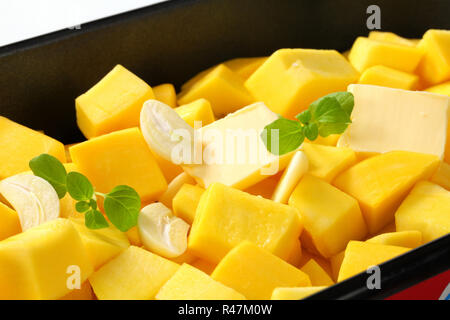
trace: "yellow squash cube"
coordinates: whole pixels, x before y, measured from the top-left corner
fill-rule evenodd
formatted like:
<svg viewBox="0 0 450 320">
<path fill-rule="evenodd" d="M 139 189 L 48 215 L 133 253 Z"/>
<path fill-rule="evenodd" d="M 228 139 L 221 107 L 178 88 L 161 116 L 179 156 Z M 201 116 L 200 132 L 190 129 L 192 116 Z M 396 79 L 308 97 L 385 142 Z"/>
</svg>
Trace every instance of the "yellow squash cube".
<svg viewBox="0 0 450 320">
<path fill-rule="evenodd" d="M 190 103 L 183 105 L 179 107 L 175 108 L 175 110 L 180 116 L 184 120 L 191 126 L 194 128 L 195 121 L 201 122 L 201 126 L 205 126 L 215 121 L 214 114 L 211 105 L 208 100 L 201 98 Z"/>
<path fill-rule="evenodd" d="M 250 58 L 238 58 L 229 60 L 223 63 L 238 75 L 245 81 L 267 60 L 267 57 L 252 57 Z"/>
<path fill-rule="evenodd" d="M 364 242 L 356 241 L 350 241 L 345 251 L 345 255 L 340 268 L 338 279 L 339 282 L 366 270 L 370 267 L 377 265 L 394 258 L 409 251 L 409 248 Z"/>
<path fill-rule="evenodd" d="M 386 233 L 378 235 L 367 240 L 366 241 L 370 243 L 374 243 L 388 245 L 404 247 L 409 248 L 416 248 L 422 244 L 422 236 L 421 231 L 411 230 L 409 231 L 405 231 Z"/>
<path fill-rule="evenodd" d="M 440 166 L 438 168 L 431 178 L 430 181 L 439 185 L 444 188 L 445 188 L 450 191 L 450 165 L 446 162 L 441 162 Z"/>
<path fill-rule="evenodd" d="M 126 234 L 120 231 L 112 225 L 106 228 L 93 230 L 86 227 L 84 217 L 80 218 L 71 218 L 70 220 L 78 231 L 85 246 L 95 271 L 96 270 L 126 249 L 130 244 L 126 235 Z"/>
<path fill-rule="evenodd" d="M 133 188 L 139 193 L 142 202 L 156 200 L 158 196 L 164 192 L 167 187 L 166 181 L 143 137 L 138 128 L 131 128 L 104 135 L 84 142 L 70 148 L 70 152 L 73 160 L 80 172 L 87 176 L 98 192 L 106 193 L 110 191 L 115 187 L 119 185 L 127 185 Z"/>
<path fill-rule="evenodd" d="M 320 291 L 325 289 L 327 286 L 314 286 L 310 287 L 283 287 L 275 288 L 272 293 L 271 300 L 299 300 L 303 299 Z"/>
<path fill-rule="evenodd" d="M 380 65 L 376 65 L 368 68 L 363 72 L 358 82 L 360 84 L 368 84 L 408 90 L 415 90 L 418 84 L 419 79 L 417 75 L 401 71 L 395 69 Z"/>
<path fill-rule="evenodd" d="M 253 195 L 261 196 L 267 199 L 272 199 L 272 196 L 284 171 L 283 171 L 276 174 L 268 176 L 267 178 L 243 190 L 246 192 Z"/>
<path fill-rule="evenodd" d="M 302 242 L 309 249 L 308 242 L 311 242 L 314 247 L 322 256 L 327 258 L 332 256 L 343 250 L 350 240 L 359 240 L 365 237 L 367 230 L 360 209 L 356 200 L 328 183 L 320 179 L 310 175 L 306 175 L 296 187 L 289 200 L 289 205 L 297 209 L 303 219 L 305 229 L 302 235 Z M 310 237 L 310 241 L 305 240 Z M 307 234 L 306 238 L 303 234 Z"/>
<path fill-rule="evenodd" d="M 439 158 L 433 155 L 402 151 L 393 151 L 366 159 L 340 174 L 334 181 L 334 185 L 358 200 L 370 233 L 374 234 L 392 221 L 393 221 L 395 211 L 416 182 L 429 178 L 439 165 Z"/>
<path fill-rule="evenodd" d="M 178 270 L 162 287 L 156 296 L 156 300 L 246 300 L 243 295 L 231 288 L 226 286 L 219 282 L 214 280 L 205 273 L 194 267 L 184 263 Z"/>
<path fill-rule="evenodd" d="M 161 157 L 156 153 L 152 151 L 153 156 L 155 159 L 167 182 L 170 182 L 183 172 L 183 170 L 181 166 L 174 163 Z"/>
<path fill-rule="evenodd" d="M 309 276 L 312 286 L 329 286 L 334 284 L 333 280 L 331 278 L 328 274 L 314 259 L 310 259 L 300 270 L 307 274 Z"/>
<path fill-rule="evenodd" d="M 173 199 L 172 206 L 174 214 L 190 224 L 192 224 L 194 220 L 197 207 L 199 202 L 202 195 L 205 190 L 203 188 L 189 184 L 184 184 L 181 188 L 177 193 Z"/>
<path fill-rule="evenodd" d="M 244 240 L 248 240 L 283 258 L 287 259 L 291 249 L 302 231 L 302 225 L 297 210 L 286 205 L 277 203 L 218 183 L 214 183 L 203 194 L 198 205 L 191 231 L 189 237 L 188 247 L 199 257 L 212 262 L 218 262 L 234 247 Z"/>
<path fill-rule="evenodd" d="M 412 73 L 418 65 L 422 56 L 422 51 L 416 47 L 381 41 L 376 40 L 363 37 L 358 37 L 354 43 L 348 57 L 351 64 L 360 72 L 364 72 L 367 68 L 378 65 L 382 65 L 402 71 Z"/>
<path fill-rule="evenodd" d="M 62 162 L 66 161 L 64 146 L 62 143 L 41 133 L 21 125 L 6 118 L 0 116 L 0 180 L 19 173 L 24 172 L 29 170 L 29 161 L 33 158 L 43 153 L 47 153 L 55 157 Z"/>
<path fill-rule="evenodd" d="M 201 98 L 205 98 L 210 102 L 215 115 L 219 117 L 239 109 L 254 102 L 254 99 L 244 86 L 241 78 L 227 67 L 225 65 L 221 64 L 210 71 L 198 81 L 193 84 L 193 85 L 180 93 L 178 97 L 178 101 L 180 105 L 189 103 Z"/>
<path fill-rule="evenodd" d="M 142 241 L 140 237 L 139 231 L 136 226 L 134 227 L 133 227 L 126 232 L 125 233 L 128 239 L 130 244 L 134 246 L 141 247 L 143 246 Z"/>
<path fill-rule="evenodd" d="M 397 35 L 397 34 L 390 32 L 374 31 L 370 31 L 368 37 L 369 39 L 387 42 L 396 44 L 409 46 L 414 47 L 417 45 L 417 39 L 407 39 Z"/>
<path fill-rule="evenodd" d="M 424 55 L 418 67 L 417 72 L 425 83 L 429 85 L 432 85 L 440 83 L 450 79 L 450 30 L 435 30 L 431 29 L 425 33 L 419 46 L 423 51 Z"/>
<path fill-rule="evenodd" d="M 131 246 L 118 256 L 103 266 L 90 277 L 89 280 L 96 295 L 101 300 L 148 300 L 153 299 L 165 282 L 179 269 L 179 265 L 171 261 L 138 247 Z"/>
<path fill-rule="evenodd" d="M 173 108 L 177 107 L 177 102 L 176 93 L 175 89 L 173 85 L 169 83 L 165 83 L 167 84 L 163 84 L 153 87 L 153 89 L 154 99 L 158 100 Z"/>
<path fill-rule="evenodd" d="M 330 183 L 338 174 L 352 166 L 357 162 L 357 158 L 355 152 L 349 148 L 347 148 L 319 145 L 320 144 L 303 143 L 303 151 L 306 155 L 309 161 L 309 173 L 314 176 L 322 179 Z"/>
<path fill-rule="evenodd" d="M 450 191 L 430 182 L 423 181 L 418 183 L 403 202 L 395 214 L 395 220 L 397 231 L 414 230 L 419 230 L 422 234 L 422 238 L 423 244 L 450 233 Z"/>
<path fill-rule="evenodd" d="M 140 112 L 143 104 L 146 100 L 154 99 L 154 95 L 151 87 L 138 77 L 120 65 L 117 65 L 102 79 L 95 85 L 85 93 L 79 96 L 76 100 L 76 106 L 77 122 L 80 129 L 87 139 L 118 130 L 134 127 L 139 125 Z"/>
<path fill-rule="evenodd" d="M 0 202 L 0 241 L 21 232 L 21 226 L 18 214 L 12 209 L 6 205 Z"/>
<path fill-rule="evenodd" d="M 23 232 L 0 242 L 0 299 L 58 299 L 70 292 L 68 284 L 73 284 L 72 279 L 79 278 L 82 283 L 92 274 L 93 268 L 81 239 L 78 233 L 70 221 L 65 219 L 56 219 Z"/>
<path fill-rule="evenodd" d="M 230 287 L 243 294 L 249 299 L 255 300 L 270 299 L 272 292 L 276 287 L 303 286 L 311 286 L 310 278 L 305 273 L 267 251 L 248 241 L 244 241 L 228 253 L 217 266 L 211 276 L 214 279 Z"/>
<path fill-rule="evenodd" d="M 281 49 L 272 54 L 265 63 L 248 78 L 245 85 L 258 101 L 263 101 L 273 111 L 286 117 L 293 117 L 308 107 L 310 103 L 327 94 L 339 91 L 345 91 L 349 83 L 357 81 L 359 75 L 343 56 L 336 51 L 332 50 L 292 49 Z"/>
</svg>

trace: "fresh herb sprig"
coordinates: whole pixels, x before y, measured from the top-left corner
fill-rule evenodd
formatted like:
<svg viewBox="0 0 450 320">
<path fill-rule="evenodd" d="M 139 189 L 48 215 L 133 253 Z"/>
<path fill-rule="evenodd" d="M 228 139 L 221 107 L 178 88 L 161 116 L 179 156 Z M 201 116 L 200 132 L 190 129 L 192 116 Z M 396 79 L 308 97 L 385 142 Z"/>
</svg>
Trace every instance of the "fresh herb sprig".
<svg viewBox="0 0 450 320">
<path fill-rule="evenodd" d="M 104 198 L 104 210 L 111 223 L 121 231 L 125 232 L 137 224 L 137 220 L 141 205 L 141 201 L 137 192 L 131 187 L 124 185 L 117 186 L 106 194 L 95 191 L 93 186 L 87 177 L 78 172 L 67 172 L 63 164 L 56 158 L 48 154 L 42 154 L 30 160 L 29 165 L 34 174 L 48 181 L 54 188 L 60 199 L 64 197 L 67 192 L 76 201 L 75 208 L 78 212 L 85 214 L 85 225 L 91 229 L 98 229 L 105 228 L 109 226 L 108 222 L 98 208 L 97 201 L 97 196 Z"/>
<path fill-rule="evenodd" d="M 261 137 L 268 151 L 277 155 L 282 155 L 290 152 L 298 148 L 303 142 L 305 138 L 311 141 L 317 140 L 318 136 L 326 137 L 332 134 L 339 134 L 343 133 L 351 122 L 350 118 L 354 105 L 354 98 L 352 93 L 348 92 L 337 92 L 325 96 L 315 101 L 304 111 L 296 116 L 297 121 L 284 118 L 280 116 L 279 118 L 266 126 L 261 134 Z"/>
</svg>

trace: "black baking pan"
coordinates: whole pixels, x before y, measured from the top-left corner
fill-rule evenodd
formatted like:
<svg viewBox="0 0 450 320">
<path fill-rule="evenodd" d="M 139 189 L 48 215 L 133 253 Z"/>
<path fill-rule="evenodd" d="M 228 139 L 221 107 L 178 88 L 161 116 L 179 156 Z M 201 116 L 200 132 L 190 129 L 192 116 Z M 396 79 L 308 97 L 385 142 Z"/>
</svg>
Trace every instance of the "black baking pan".
<svg viewBox="0 0 450 320">
<path fill-rule="evenodd" d="M 174 83 L 177 87 L 197 72 L 217 63 L 232 58 L 270 55 L 276 49 L 290 47 L 347 50 L 358 35 L 367 35 L 367 9 L 369 5 L 378 5 L 381 12 L 381 29 L 395 32 L 405 37 L 420 38 L 426 30 L 431 28 L 450 29 L 450 0 L 444 0 L 352 0 L 172 0 L 82 25 L 79 29 L 67 29 L 0 48 L 0 114 L 22 124 L 38 130 L 44 129 L 47 134 L 65 143 L 77 142 L 83 139 L 75 120 L 74 99 L 93 85 L 117 64 L 122 64 L 151 85 L 167 82 Z M 331 287 L 311 297 L 316 299 L 384 298 L 450 268 L 450 234 L 381 265 L 382 277 L 381 289 L 369 290 L 366 285 L 367 274 L 361 274 Z"/>
</svg>

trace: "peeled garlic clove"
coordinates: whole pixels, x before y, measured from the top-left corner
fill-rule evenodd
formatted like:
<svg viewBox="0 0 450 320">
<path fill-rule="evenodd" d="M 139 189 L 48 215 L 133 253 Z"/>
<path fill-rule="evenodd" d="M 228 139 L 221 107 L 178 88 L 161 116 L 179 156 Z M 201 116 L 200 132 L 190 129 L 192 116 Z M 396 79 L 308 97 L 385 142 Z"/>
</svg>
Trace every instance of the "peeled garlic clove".
<svg viewBox="0 0 450 320">
<path fill-rule="evenodd" d="M 189 224 L 177 217 L 173 215 L 170 209 L 165 206 L 160 202 L 156 202 L 144 207 L 141 211 L 138 218 L 138 229 L 145 248 L 166 258 L 174 258 L 183 254 L 187 248 L 187 237 L 189 228 Z"/>
<path fill-rule="evenodd" d="M 287 203 L 290 196 L 296 186 L 301 179 L 308 170 L 309 164 L 308 159 L 306 155 L 303 151 L 297 151 L 292 158 L 289 164 L 283 173 L 275 189 L 272 199 L 276 202 L 283 203 Z"/>
<path fill-rule="evenodd" d="M 39 177 L 26 173 L 22 173 L 10 177 L 0 181 L 0 192 L 5 199 L 11 204 L 18 214 L 23 231 L 51 220 L 57 219 L 60 214 L 60 202 L 57 194 L 53 187 L 45 180 Z"/>
<path fill-rule="evenodd" d="M 143 135 L 147 143 L 152 150 L 161 157 L 176 164 L 182 163 L 187 164 L 193 163 L 194 129 L 188 124 L 169 106 L 157 100 L 147 100 L 144 104 L 140 114 L 140 124 Z M 182 147 L 186 149 L 184 155 L 180 151 Z M 182 157 L 188 155 L 188 160 Z"/>
</svg>

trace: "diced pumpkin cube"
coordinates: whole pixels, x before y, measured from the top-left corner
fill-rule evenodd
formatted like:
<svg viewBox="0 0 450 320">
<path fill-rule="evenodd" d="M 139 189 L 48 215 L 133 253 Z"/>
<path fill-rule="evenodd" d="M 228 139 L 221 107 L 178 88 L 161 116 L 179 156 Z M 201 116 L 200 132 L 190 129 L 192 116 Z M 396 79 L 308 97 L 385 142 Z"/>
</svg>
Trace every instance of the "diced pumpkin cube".
<svg viewBox="0 0 450 320">
<path fill-rule="evenodd" d="M 167 182 L 169 182 L 182 173 L 183 173 L 183 170 L 181 166 L 174 163 L 161 157 L 156 153 L 152 151 L 153 156 L 155 159 Z"/>
<path fill-rule="evenodd" d="M 273 111 L 286 117 L 293 117 L 308 107 L 310 103 L 327 94 L 338 91 L 345 91 L 349 83 L 357 81 L 359 75 L 344 57 L 334 50 L 291 49 L 281 49 L 272 54 L 265 63 L 248 78 L 245 85 L 258 101 L 263 101 Z"/>
<path fill-rule="evenodd" d="M 138 247 L 140 247 L 143 245 L 140 236 L 139 231 L 136 226 L 134 227 L 133 227 L 126 232 L 125 233 L 131 245 Z"/>
<path fill-rule="evenodd" d="M 326 286 L 312 286 L 310 287 L 279 287 L 274 289 L 270 300 L 300 300 L 314 294 L 327 288 Z"/>
<path fill-rule="evenodd" d="M 316 140 L 313 141 L 305 140 L 315 144 L 330 146 L 336 146 L 338 141 L 340 137 L 340 134 L 332 134 L 327 137 L 318 136 Z"/>
<path fill-rule="evenodd" d="M 21 125 L 6 118 L 0 116 L 0 180 L 19 173 L 24 172 L 29 170 L 29 161 L 33 158 L 43 153 L 47 153 L 55 157 L 62 162 L 66 161 L 64 145 L 58 141 L 41 133 Z"/>
<path fill-rule="evenodd" d="M 417 75 L 401 71 L 395 69 L 380 65 L 376 65 L 368 68 L 362 73 L 360 78 L 358 82 L 360 84 L 368 84 L 408 90 L 415 90 L 418 84 L 419 79 Z"/>
<path fill-rule="evenodd" d="M 302 260 L 302 256 L 303 252 L 300 240 L 294 242 L 294 246 L 293 246 L 287 259 L 286 260 L 287 262 L 296 267 L 298 267 L 300 264 Z"/>
<path fill-rule="evenodd" d="M 422 40 L 419 44 L 419 47 L 423 50 L 424 54 L 423 58 L 420 62 L 417 71 L 424 82 L 429 85 L 432 85 L 440 83 L 450 79 L 450 30 L 439 30 L 429 29 L 423 36 Z"/>
<path fill-rule="evenodd" d="M 267 57 L 253 57 L 251 58 L 238 58 L 229 60 L 223 63 L 238 75 L 245 81 L 267 60 Z"/>
<path fill-rule="evenodd" d="M 250 194 L 259 196 L 263 197 L 267 199 L 271 199 L 273 194 L 280 179 L 282 175 L 283 172 L 279 172 L 276 174 L 268 176 L 267 178 L 243 190 L 246 192 Z"/>
<path fill-rule="evenodd" d="M 306 249 L 304 248 L 302 251 L 302 255 L 301 260 L 298 266 L 300 268 L 304 266 L 310 259 L 314 259 L 321 267 L 324 271 L 325 270 L 331 277 L 332 273 L 330 262 L 329 259 L 326 259 L 319 255 L 314 254 L 310 252 Z"/>
<path fill-rule="evenodd" d="M 156 300 L 246 300 L 243 295 L 231 288 L 226 286 L 219 282 L 214 280 L 205 273 L 194 267 L 184 263 L 178 270 L 162 287 L 156 296 Z"/>
<path fill-rule="evenodd" d="M 96 295 L 101 300 L 148 300 L 153 299 L 165 282 L 179 269 L 179 265 L 171 261 L 138 247 L 131 246 L 102 267 L 91 276 L 89 280 Z"/>
<path fill-rule="evenodd" d="M 59 299 L 60 300 L 95 300 L 95 296 L 93 292 L 92 288 L 89 282 L 90 281 L 86 281 L 81 285 L 80 289 L 74 289 L 64 296 Z"/>
<path fill-rule="evenodd" d="M 272 292 L 276 287 L 303 286 L 311 286 L 310 278 L 303 272 L 278 257 L 250 242 L 244 241 L 228 253 L 217 266 L 211 276 L 214 279 L 230 287 L 243 294 L 249 299 L 255 300 L 266 299 L 270 299 Z"/>
<path fill-rule="evenodd" d="M 329 286 L 334 284 L 333 280 L 331 278 L 328 274 L 314 259 L 310 259 L 300 270 L 307 274 L 309 276 L 312 286 Z"/>
<path fill-rule="evenodd" d="M 143 104 L 146 100 L 153 99 L 154 95 L 151 87 L 138 77 L 120 65 L 117 65 L 102 79 L 95 85 L 85 93 L 79 96 L 76 100 L 76 106 L 77 122 L 80 129 L 88 139 L 104 134 L 119 130 L 137 126 L 139 125 L 140 112 Z"/>
<path fill-rule="evenodd" d="M 330 258 L 330 263 L 332 271 L 332 277 L 334 281 L 337 281 L 342 263 L 343 260 L 345 255 L 345 250 L 344 250 Z"/>
<path fill-rule="evenodd" d="M 428 88 L 424 90 L 429 92 L 441 94 L 450 96 L 450 81 L 447 81 L 447 82 L 436 85 Z"/>
<path fill-rule="evenodd" d="M 347 148 L 319 145 L 320 144 L 303 143 L 303 151 L 306 155 L 309 161 L 309 173 L 314 176 L 322 179 L 325 181 L 330 182 L 340 173 L 352 166 L 357 162 L 357 158 L 355 152 L 349 148 Z"/>
<path fill-rule="evenodd" d="M 170 258 L 168 259 L 180 265 L 184 263 L 186 263 L 192 265 L 192 263 L 198 259 L 190 250 L 186 250 L 184 253 L 177 257 L 173 258 Z"/>
<path fill-rule="evenodd" d="M 248 240 L 283 258 L 287 259 L 291 249 L 301 233 L 302 225 L 297 210 L 286 205 L 277 203 L 218 183 L 214 183 L 203 194 L 198 205 L 194 221 L 190 233 L 188 247 L 199 257 L 212 262 L 218 262 L 234 247 L 244 240 Z"/>
<path fill-rule="evenodd" d="M 2 240 L 19 233 L 22 231 L 20 222 L 18 214 L 12 209 L 6 205 L 0 202 L 0 240 Z"/>
<path fill-rule="evenodd" d="M 436 171 L 431 178 L 430 181 L 439 185 L 444 188 L 445 188 L 450 191 L 450 164 L 449 164 L 445 162 L 441 162 L 441 163 Z"/>
<path fill-rule="evenodd" d="M 396 44 L 409 46 L 414 47 L 417 45 L 417 40 L 419 39 L 407 39 L 397 35 L 397 34 L 390 32 L 374 31 L 370 31 L 368 37 L 369 39 L 387 42 Z"/>
<path fill-rule="evenodd" d="M 65 219 L 56 219 L 23 232 L 0 242 L 0 299 L 57 299 L 70 292 L 68 285 L 70 276 L 78 277 L 82 283 L 91 275 L 93 268 L 81 239 L 71 222 Z M 77 266 L 79 272 L 70 270 L 70 266 Z"/>
<path fill-rule="evenodd" d="M 196 211 L 200 198 L 205 190 L 203 188 L 189 184 L 184 184 L 174 197 L 172 205 L 174 214 L 190 224 L 192 224 L 194 220 Z"/>
<path fill-rule="evenodd" d="M 86 227 L 84 217 L 79 218 L 71 218 L 70 220 L 78 231 L 85 246 L 89 257 L 94 268 L 96 270 L 126 249 L 130 244 L 125 233 L 121 232 L 112 225 L 106 228 L 98 229 L 90 229 Z"/>
<path fill-rule="evenodd" d="M 178 97 L 178 101 L 180 105 L 189 103 L 201 98 L 204 98 L 210 102 L 215 115 L 219 117 L 239 109 L 254 102 L 254 99 L 244 86 L 241 78 L 227 67 L 225 65 L 221 64 L 210 71 L 202 78 L 190 87 L 180 93 Z"/>
<path fill-rule="evenodd" d="M 184 184 L 195 184 L 195 180 L 185 172 L 183 172 L 178 175 L 169 183 L 167 188 L 165 192 L 159 197 L 159 202 L 163 203 L 168 208 L 172 209 L 173 199 Z"/>
<path fill-rule="evenodd" d="M 209 262 L 209 261 L 202 259 L 196 259 L 191 263 L 189 264 L 196 268 L 200 270 L 209 275 L 212 274 L 212 273 L 217 265 L 217 264 Z"/>
<path fill-rule="evenodd" d="M 395 211 L 417 181 L 428 179 L 436 169 L 439 164 L 439 158 L 433 155 L 402 151 L 394 151 L 375 156 L 367 159 L 359 163 L 340 174 L 334 181 L 334 185 L 358 200 L 367 225 L 369 230 L 370 234 L 374 234 L 392 221 L 393 221 Z"/>
<path fill-rule="evenodd" d="M 349 241 L 362 239 L 366 236 L 367 231 L 358 203 L 355 199 L 324 181 L 311 175 L 305 175 L 293 192 L 288 202 L 290 206 L 298 209 L 303 220 L 305 230 L 302 235 L 302 244 L 309 248 L 307 239 L 304 240 L 303 234 L 307 234 L 313 245 L 321 255 L 327 258 L 332 256 L 343 250 Z"/>
<path fill-rule="evenodd" d="M 357 241 L 350 241 L 345 251 L 345 255 L 341 266 L 338 278 L 339 282 L 366 270 L 370 267 L 380 264 L 396 257 L 409 251 L 410 249 L 408 248 L 363 242 Z"/>
<path fill-rule="evenodd" d="M 154 96 L 154 99 L 164 103 L 169 106 L 173 108 L 177 107 L 177 102 L 176 93 L 175 89 L 173 85 L 169 83 L 165 83 L 154 87 L 152 88 Z"/>
<path fill-rule="evenodd" d="M 140 195 L 142 202 L 154 200 L 166 190 L 167 184 L 165 179 L 143 137 L 138 128 L 131 128 L 104 135 L 84 142 L 70 148 L 70 152 L 74 163 L 82 174 L 86 175 L 95 187 L 97 191 L 106 193 L 110 191 L 115 187 L 119 185 L 127 185 L 135 189 Z"/>
<path fill-rule="evenodd" d="M 183 105 L 179 107 L 175 108 L 175 110 L 180 116 L 184 120 L 193 128 L 196 121 L 201 122 L 201 126 L 205 126 L 215 121 L 214 114 L 211 105 L 208 100 L 201 98 L 190 103 Z"/>
<path fill-rule="evenodd" d="M 423 181 L 418 183 L 402 203 L 395 214 L 395 220 L 397 231 L 414 230 L 419 230 L 422 234 L 422 238 L 423 244 L 450 233 L 450 191 L 430 182 Z"/>
<path fill-rule="evenodd" d="M 361 73 L 371 66 L 382 65 L 402 71 L 412 73 L 416 68 L 422 57 L 422 51 L 416 47 L 408 46 L 371 39 L 364 37 L 358 37 L 354 43 L 348 57 L 351 64 Z"/>
<path fill-rule="evenodd" d="M 367 240 L 366 241 L 370 243 L 374 243 L 388 245 L 404 247 L 409 248 L 416 248 L 422 244 L 422 236 L 421 231 L 411 230 L 409 231 L 405 231 L 386 233 L 378 235 Z"/>
</svg>

